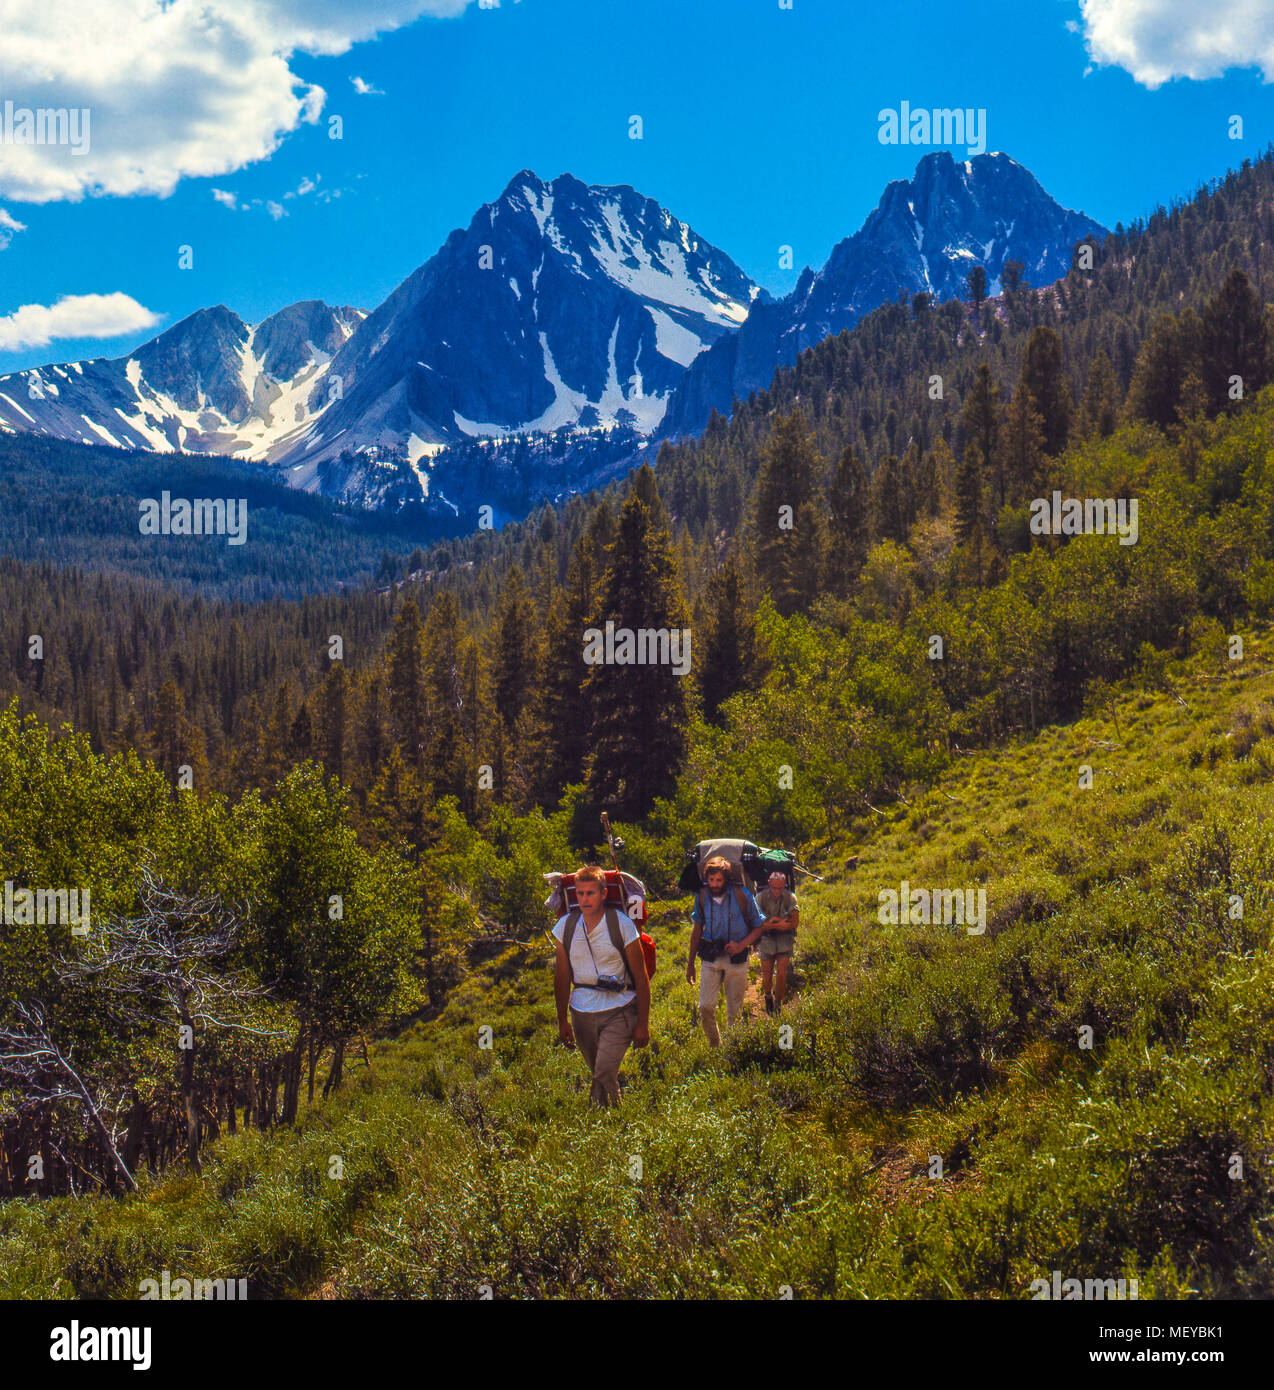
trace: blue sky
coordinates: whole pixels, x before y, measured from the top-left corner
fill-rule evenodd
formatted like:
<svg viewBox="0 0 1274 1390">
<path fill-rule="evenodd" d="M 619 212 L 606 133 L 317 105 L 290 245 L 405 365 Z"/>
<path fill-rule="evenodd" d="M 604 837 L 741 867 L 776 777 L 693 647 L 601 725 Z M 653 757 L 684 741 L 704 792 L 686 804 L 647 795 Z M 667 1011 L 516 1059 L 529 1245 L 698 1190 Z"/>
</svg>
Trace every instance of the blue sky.
<svg viewBox="0 0 1274 1390">
<path fill-rule="evenodd" d="M 1274 136 L 1274 23 L 1263 0 L 1031 0 L 984 0 L 960 6 L 912 0 L 874 7 L 833 0 L 645 0 L 523 0 L 488 9 L 459 0 L 344 0 L 212 0 L 230 16 L 218 32 L 145 31 L 150 55 L 172 53 L 172 68 L 149 86 L 130 75 L 127 48 L 103 53 L 97 77 L 0 37 L 0 101 L 92 103 L 93 153 L 38 167 L 14 162 L 27 152 L 0 146 L 0 371 L 127 351 L 198 307 L 224 302 L 250 322 L 302 297 L 371 308 L 525 166 L 548 178 L 566 170 L 591 183 L 629 183 L 664 204 L 776 294 L 860 225 L 889 180 L 909 176 L 923 150 L 879 143 L 878 111 L 899 105 L 985 108 L 988 150 L 1004 150 L 1031 169 L 1054 198 L 1111 225 L 1146 213 L 1260 152 Z M 86 295 L 125 296 L 136 308 L 113 318 L 121 299 L 47 317 L 28 312 L 18 332 L 15 310 Z M 95 0 L 92 16 L 126 3 L 133 14 L 147 0 Z M 66 180 L 82 177 L 112 191 L 84 196 Z M 163 22 L 182 21 L 194 0 L 175 0 Z M 86 17 L 83 36 L 58 42 L 105 45 Z M 779 270 L 778 248 L 792 245 L 797 269 Z M 1244 117 L 1244 139 L 1227 138 L 1232 115 Z M 642 116 L 644 139 L 629 139 L 631 115 Z M 193 268 L 178 268 L 180 246 L 193 248 Z M 328 138 L 333 114 L 343 121 L 343 139 Z M 377 90 L 359 95 L 352 78 Z"/>
</svg>

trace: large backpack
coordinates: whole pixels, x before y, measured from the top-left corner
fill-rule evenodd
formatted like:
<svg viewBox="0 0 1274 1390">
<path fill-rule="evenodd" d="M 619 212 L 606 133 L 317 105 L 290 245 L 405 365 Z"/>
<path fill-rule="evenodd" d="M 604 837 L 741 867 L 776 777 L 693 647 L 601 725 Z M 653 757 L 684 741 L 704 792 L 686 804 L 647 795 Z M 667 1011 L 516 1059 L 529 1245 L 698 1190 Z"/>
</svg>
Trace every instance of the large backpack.
<svg viewBox="0 0 1274 1390">
<path fill-rule="evenodd" d="M 777 870 L 785 874 L 789 891 L 795 887 L 795 856 L 788 851 L 762 849 L 752 842 L 740 839 L 716 839 L 702 841 L 687 852 L 679 880 L 679 887 L 684 892 L 697 892 L 703 887 L 702 867 L 710 857 L 724 857 L 730 865 L 730 881 L 737 884 L 765 884 L 770 873 Z"/>
<path fill-rule="evenodd" d="M 604 910 L 604 916 L 612 943 L 622 959 L 631 986 L 635 987 L 635 981 L 624 947 L 618 921 L 618 909 L 608 904 Z M 576 906 L 569 911 L 563 933 L 562 943 L 565 951 L 572 984 L 574 979 L 570 953 L 574 935 L 582 916 L 581 910 Z M 654 975 L 657 962 L 657 953 L 654 941 L 647 933 L 639 928 L 638 933 L 648 978 Z"/>
<path fill-rule="evenodd" d="M 623 911 L 640 930 L 647 920 L 646 888 L 640 880 L 617 869 L 606 869 L 604 905 Z M 543 905 L 558 917 L 577 907 L 574 873 L 553 872 L 542 875 L 551 886 L 551 892 Z"/>
</svg>

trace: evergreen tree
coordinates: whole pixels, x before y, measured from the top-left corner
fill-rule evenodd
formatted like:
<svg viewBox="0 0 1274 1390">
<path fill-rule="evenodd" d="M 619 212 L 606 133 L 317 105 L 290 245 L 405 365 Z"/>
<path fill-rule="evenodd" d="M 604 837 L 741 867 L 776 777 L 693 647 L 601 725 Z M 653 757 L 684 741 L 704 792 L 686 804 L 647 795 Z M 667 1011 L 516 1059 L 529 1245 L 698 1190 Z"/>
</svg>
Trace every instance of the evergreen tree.
<svg viewBox="0 0 1274 1390">
<path fill-rule="evenodd" d="M 299 762 L 312 757 L 314 750 L 314 736 L 313 723 L 307 702 L 302 700 L 289 732 L 289 752 L 293 762 Z"/>
<path fill-rule="evenodd" d="M 1044 479 L 1043 425 L 1031 393 L 1019 389 L 1014 395 L 1005 414 L 1002 444 L 1002 451 L 1007 488 L 1007 500 L 1018 502 L 1035 497 Z"/>
<path fill-rule="evenodd" d="M 1099 349 L 1092 362 L 1078 416 L 1078 431 L 1081 439 L 1108 438 L 1118 425 L 1121 401 L 1118 381 L 1109 357 L 1104 349 Z"/>
<path fill-rule="evenodd" d="M 375 779 L 386 750 L 386 734 L 385 685 L 380 673 L 372 673 L 361 686 L 355 739 L 362 786 Z"/>
<path fill-rule="evenodd" d="M 613 532 L 613 516 L 604 502 L 594 513 L 589 526 L 572 551 L 565 586 L 554 595 L 546 625 L 545 655 L 537 700 L 533 785 L 538 800 L 554 805 L 567 785 L 582 781 L 592 722 L 592 703 L 585 686 L 589 668 L 583 661 L 585 631 L 592 625 L 599 581 L 606 566 L 608 548 Z"/>
<path fill-rule="evenodd" d="M 589 793 L 594 805 L 627 820 L 646 815 L 656 798 L 672 793 L 686 749 L 689 706 L 687 683 L 668 660 L 642 664 L 594 664 L 586 681 L 594 712 L 588 780 Z M 618 531 L 601 585 L 593 626 L 602 630 L 610 620 L 617 631 L 663 630 L 672 633 L 687 629 L 689 618 L 668 533 L 653 527 L 650 508 L 631 490 L 620 513 Z"/>
<path fill-rule="evenodd" d="M 1235 401 L 1255 394 L 1270 381 L 1270 331 L 1266 308 L 1242 269 L 1234 268 L 1227 276 L 1221 287 L 1204 308 L 1201 327 L 1200 358 L 1211 414 L 1230 407 Z M 1242 397 L 1231 396 L 1232 380 L 1236 376 L 1241 382 Z"/>
<path fill-rule="evenodd" d="M 419 610 L 414 600 L 409 599 L 403 605 L 396 620 L 390 644 L 387 683 L 389 710 L 395 741 L 418 770 L 426 753 L 426 699 L 423 674 L 423 630 Z"/>
<path fill-rule="evenodd" d="M 186 715 L 184 699 L 174 680 L 168 679 L 161 688 L 157 700 L 155 726 L 150 739 L 152 757 L 176 792 L 181 769 L 188 766 L 192 775 L 192 787 L 203 788 L 206 784 L 207 769 L 202 734 Z"/>
<path fill-rule="evenodd" d="M 869 487 L 871 528 L 874 541 L 891 540 L 901 544 L 906 541 L 909 524 L 902 465 L 896 455 L 890 453 L 878 466 L 872 477 Z"/>
<path fill-rule="evenodd" d="M 829 590 L 842 596 L 850 591 L 865 561 L 868 547 L 868 524 L 869 490 L 867 476 L 860 457 L 852 445 L 847 445 L 841 452 L 828 492 L 827 505 L 830 521 L 828 531 L 827 574 Z"/>
<path fill-rule="evenodd" d="M 975 324 L 979 317 L 981 307 L 987 296 L 988 282 L 985 268 L 980 265 L 974 265 L 969 271 L 966 278 L 966 287 L 968 299 L 972 309 Z"/>
<path fill-rule="evenodd" d="M 444 591 L 435 596 L 423 629 L 426 770 L 438 795 L 453 795 L 464 804 L 471 804 L 477 771 L 468 758 L 462 721 L 464 698 L 461 664 L 462 631 L 455 602 L 450 592 Z"/>
<path fill-rule="evenodd" d="M 655 475 L 649 464 L 642 464 L 633 477 L 631 489 L 647 506 L 650 511 L 652 527 L 656 530 L 669 530 L 669 518 L 663 501 L 660 495 Z"/>
<path fill-rule="evenodd" d="M 1166 429 L 1178 423 L 1184 376 L 1179 327 L 1175 316 L 1164 314 L 1156 320 L 1137 354 L 1126 404 L 1126 411 L 1130 418 L 1142 419 Z"/>
<path fill-rule="evenodd" d="M 822 539 L 822 528 L 815 504 L 814 480 L 817 463 L 806 426 L 798 411 L 778 420 L 764 449 L 757 488 L 754 521 L 757 539 L 754 562 L 761 587 L 768 589 L 779 612 L 784 615 L 807 609 L 818 595 Z"/>
<path fill-rule="evenodd" d="M 983 513 L 982 488 L 986 486 L 992 489 L 997 507 L 1003 505 L 1005 492 L 999 440 L 999 388 L 993 384 L 989 366 L 984 362 L 978 366 L 973 385 L 965 402 L 962 420 L 965 442 L 961 473 L 957 473 L 957 517 L 967 516 L 962 509 L 972 504 L 971 478 L 977 478 L 977 506 L 975 516 L 980 519 Z M 963 468 L 964 462 L 972 447 L 977 457 L 971 470 Z M 957 521 L 957 531 L 964 540 L 963 522 Z"/>
<path fill-rule="evenodd" d="M 1069 437 L 1071 422 L 1071 400 L 1063 368 L 1061 338 L 1055 329 L 1041 325 L 1032 331 L 1027 342 L 1017 389 L 1029 391 L 1041 422 L 1043 450 L 1051 457 L 1056 457 L 1064 450 Z"/>
<path fill-rule="evenodd" d="M 741 577 L 736 563 L 732 557 L 711 578 L 707 588 L 705 608 L 708 617 L 703 627 L 702 655 L 697 663 L 704 716 L 709 722 L 720 723 L 720 708 L 724 701 L 747 686 L 755 664 L 755 628 L 751 615 L 746 609 Z"/>
<path fill-rule="evenodd" d="M 510 572 L 501 595 L 496 622 L 495 659 L 494 677 L 496 708 L 507 730 L 512 731 L 524 707 L 534 679 L 534 650 L 533 646 L 534 616 L 521 569 L 515 566 Z"/>
<path fill-rule="evenodd" d="M 346 748 L 349 732 L 349 679 L 342 661 L 333 662 L 318 696 L 318 727 L 316 740 L 317 752 L 328 772 L 344 780 L 345 776 Z"/>
</svg>

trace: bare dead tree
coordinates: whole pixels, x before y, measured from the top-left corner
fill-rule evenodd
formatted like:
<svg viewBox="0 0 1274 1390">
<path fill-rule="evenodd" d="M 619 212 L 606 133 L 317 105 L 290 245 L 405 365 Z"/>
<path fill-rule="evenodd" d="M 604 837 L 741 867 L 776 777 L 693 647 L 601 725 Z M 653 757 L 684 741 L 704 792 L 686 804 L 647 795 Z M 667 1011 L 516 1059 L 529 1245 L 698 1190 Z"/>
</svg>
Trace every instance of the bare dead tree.
<svg viewBox="0 0 1274 1390">
<path fill-rule="evenodd" d="M 186 1153 L 193 1170 L 200 1172 L 201 1131 L 195 1071 L 195 1040 L 201 1031 L 227 1029 L 270 1039 L 283 1037 L 281 1030 L 258 1027 L 244 1018 L 252 1002 L 269 998 L 269 986 L 254 983 L 241 969 L 217 969 L 215 964 L 232 954 L 242 939 L 242 918 L 216 895 L 188 895 L 169 888 L 156 875 L 151 864 L 144 864 L 138 872 L 140 912 L 136 916 L 107 918 L 89 942 L 85 956 L 58 959 L 58 974 L 64 982 L 93 982 L 109 994 L 127 1026 L 177 1024 L 181 1059 L 180 1090 L 186 1125 Z"/>
<path fill-rule="evenodd" d="M 67 1100 L 78 1103 L 128 1188 L 136 1190 L 135 1179 L 118 1151 L 113 1131 L 106 1123 L 101 1105 L 73 1059 L 71 1047 L 64 1051 L 52 1035 L 42 1004 L 11 1000 L 10 1006 L 13 1022 L 0 1025 L 0 1091 L 13 1090 L 18 1098 L 14 1107 L 17 1113 Z M 70 1174 L 74 1167 L 63 1153 Z"/>
</svg>

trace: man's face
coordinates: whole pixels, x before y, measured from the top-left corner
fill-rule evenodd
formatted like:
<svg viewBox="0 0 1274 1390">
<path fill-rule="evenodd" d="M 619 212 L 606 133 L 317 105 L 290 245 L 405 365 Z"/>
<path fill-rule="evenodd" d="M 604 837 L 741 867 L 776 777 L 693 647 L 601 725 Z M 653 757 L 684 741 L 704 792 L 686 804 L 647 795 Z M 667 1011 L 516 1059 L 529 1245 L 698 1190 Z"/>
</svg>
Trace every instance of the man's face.
<svg viewBox="0 0 1274 1390">
<path fill-rule="evenodd" d="M 721 892 L 724 888 L 726 880 L 725 874 L 722 870 L 716 869 L 707 871 L 706 880 L 709 888 L 714 894 Z"/>
<path fill-rule="evenodd" d="M 771 890 L 776 893 L 781 891 L 786 888 L 786 878 L 784 874 L 776 871 L 769 876 L 768 883 Z"/>
<path fill-rule="evenodd" d="M 603 894 L 602 886 L 592 881 L 584 881 L 576 883 L 576 890 L 578 905 L 583 909 L 590 912 L 595 911 L 601 906 Z"/>
</svg>

